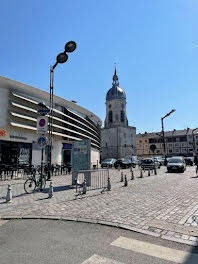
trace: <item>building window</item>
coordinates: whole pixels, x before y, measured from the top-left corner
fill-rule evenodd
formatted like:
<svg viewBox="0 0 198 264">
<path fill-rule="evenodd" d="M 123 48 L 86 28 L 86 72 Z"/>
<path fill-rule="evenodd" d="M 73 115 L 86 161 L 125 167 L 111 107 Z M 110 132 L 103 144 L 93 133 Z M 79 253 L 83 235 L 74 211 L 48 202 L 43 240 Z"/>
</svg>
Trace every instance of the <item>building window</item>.
<svg viewBox="0 0 198 264">
<path fill-rule="evenodd" d="M 145 143 L 149 143 L 148 142 L 147 138 L 146 140 L 144 140 Z"/>
<path fill-rule="evenodd" d="M 112 111 L 109 111 L 109 123 L 112 123 L 113 122 L 113 118 Z"/>
<path fill-rule="evenodd" d="M 160 152 L 160 150 L 156 150 L 156 153 L 159 154 Z"/>
<path fill-rule="evenodd" d="M 169 146 L 167 147 L 173 147 L 173 144 L 171 143 L 166 144 Z"/>
<path fill-rule="evenodd" d="M 124 112 L 125 111 L 121 110 L 121 122 L 124 122 Z"/>
<path fill-rule="evenodd" d="M 142 140 L 139 140 L 139 143 L 142 143 Z"/>
<path fill-rule="evenodd" d="M 168 153 L 173 153 L 173 150 L 171 149 L 167 150 L 170 152 Z"/>
<path fill-rule="evenodd" d="M 180 139 L 181 142 L 183 142 L 187 141 L 187 136 L 181 136 Z"/>
<path fill-rule="evenodd" d="M 175 151 L 175 153 L 180 153 L 180 149 L 176 148 Z"/>
<path fill-rule="evenodd" d="M 180 143 L 175 143 L 175 147 L 180 147 Z"/>
</svg>

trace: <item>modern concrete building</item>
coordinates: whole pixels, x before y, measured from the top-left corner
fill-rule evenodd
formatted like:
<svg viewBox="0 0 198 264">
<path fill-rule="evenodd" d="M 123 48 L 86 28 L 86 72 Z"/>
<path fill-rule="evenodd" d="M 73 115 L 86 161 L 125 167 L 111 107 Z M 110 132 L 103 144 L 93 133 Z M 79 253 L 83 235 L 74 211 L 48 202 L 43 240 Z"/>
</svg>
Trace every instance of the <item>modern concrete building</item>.
<svg viewBox="0 0 198 264">
<path fill-rule="evenodd" d="M 106 98 L 106 117 L 104 127 L 101 131 L 101 157 L 103 161 L 106 158 L 130 158 L 134 155 L 136 155 L 136 128 L 128 125 L 128 121 L 126 111 L 126 95 L 124 91 L 119 87 L 119 83 L 117 74 L 115 68 L 113 79 L 112 88 L 107 91 Z"/>
<path fill-rule="evenodd" d="M 197 130 L 188 128 L 188 129 L 181 130 L 177 130 L 169 131 L 165 132 L 165 154 L 168 156 L 193 156 L 194 154 L 198 154 L 198 128 Z M 157 132 L 149 133 L 145 132 L 145 133 L 136 135 L 137 155 L 140 157 L 147 157 L 158 156 L 162 156 L 164 155 L 164 151 L 163 138 L 159 135 L 161 135 L 161 132 Z M 155 145 L 156 149 L 153 154 L 153 152 L 149 149 L 151 145 Z"/>
<path fill-rule="evenodd" d="M 35 165 L 40 164 L 41 158 L 41 152 L 36 143 L 38 138 L 36 124 L 37 126 L 37 118 L 40 114 L 36 113 L 39 108 L 38 103 L 44 102 L 46 106 L 49 106 L 49 93 L 19 82 L 0 76 L 0 164 L 6 164 L 10 165 L 15 164 L 31 164 Z M 103 122 L 95 114 L 80 106 L 75 103 L 54 95 L 53 141 L 52 152 L 52 163 L 62 164 L 71 161 L 71 156 L 72 142 L 78 140 L 87 139 L 91 140 L 91 161 L 92 165 L 97 165 L 99 163 L 100 155 L 100 129 Z M 47 164 L 47 147 L 45 153 L 45 161 Z"/>
</svg>

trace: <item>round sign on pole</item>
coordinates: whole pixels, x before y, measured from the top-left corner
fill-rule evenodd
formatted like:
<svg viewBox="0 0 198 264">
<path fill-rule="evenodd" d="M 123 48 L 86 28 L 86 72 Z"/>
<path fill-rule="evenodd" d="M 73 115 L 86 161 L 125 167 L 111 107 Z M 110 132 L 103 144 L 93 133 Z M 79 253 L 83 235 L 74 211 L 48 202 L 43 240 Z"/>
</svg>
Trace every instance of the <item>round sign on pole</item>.
<svg viewBox="0 0 198 264">
<path fill-rule="evenodd" d="M 40 136 L 37 140 L 37 146 L 41 149 L 45 148 L 47 144 L 47 138 L 44 136 Z"/>
<path fill-rule="evenodd" d="M 154 154 L 154 152 L 156 149 L 156 145 L 152 144 L 151 146 L 150 144 L 150 149 Z"/>
<path fill-rule="evenodd" d="M 46 121 L 43 117 L 41 120 L 40 118 L 39 125 L 40 127 L 44 127 L 46 123 Z"/>
</svg>

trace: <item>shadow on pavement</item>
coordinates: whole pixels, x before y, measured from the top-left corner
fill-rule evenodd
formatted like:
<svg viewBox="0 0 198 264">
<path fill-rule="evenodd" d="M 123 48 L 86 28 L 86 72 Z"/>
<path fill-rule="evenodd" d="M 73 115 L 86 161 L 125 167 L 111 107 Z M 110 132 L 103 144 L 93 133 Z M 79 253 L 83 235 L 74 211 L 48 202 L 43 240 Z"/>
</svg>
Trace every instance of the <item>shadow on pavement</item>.
<svg viewBox="0 0 198 264">
<path fill-rule="evenodd" d="M 183 264 L 197 264 L 198 262 L 198 247 L 196 246 L 192 246 L 192 248 L 190 252 L 188 253 L 193 254 L 195 255 L 189 255 L 189 256 Z M 197 244 L 198 246 L 198 241 Z"/>
</svg>

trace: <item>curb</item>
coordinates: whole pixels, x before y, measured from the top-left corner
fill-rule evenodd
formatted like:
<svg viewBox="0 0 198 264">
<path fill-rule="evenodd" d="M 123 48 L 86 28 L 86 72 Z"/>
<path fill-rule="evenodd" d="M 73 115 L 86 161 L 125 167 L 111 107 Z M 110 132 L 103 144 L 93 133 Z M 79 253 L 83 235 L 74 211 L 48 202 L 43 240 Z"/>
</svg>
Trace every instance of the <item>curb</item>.
<svg viewBox="0 0 198 264">
<path fill-rule="evenodd" d="M 141 229 L 127 225 L 117 223 L 103 220 L 98 220 L 82 218 L 68 217 L 45 216 L 28 215 L 24 216 L 8 216 L 4 215 L 6 216 L 0 216 L 0 220 L 15 220 L 19 219 L 30 220 L 40 219 L 41 220 L 54 220 L 69 221 L 87 223 L 93 224 L 97 224 L 114 227 L 131 231 L 143 234 L 148 235 L 166 240 L 167 240 L 188 245 L 198 247 L 198 242 L 191 241 L 179 238 L 171 237 L 172 236 L 163 235 L 150 231 L 142 229 Z"/>
</svg>

